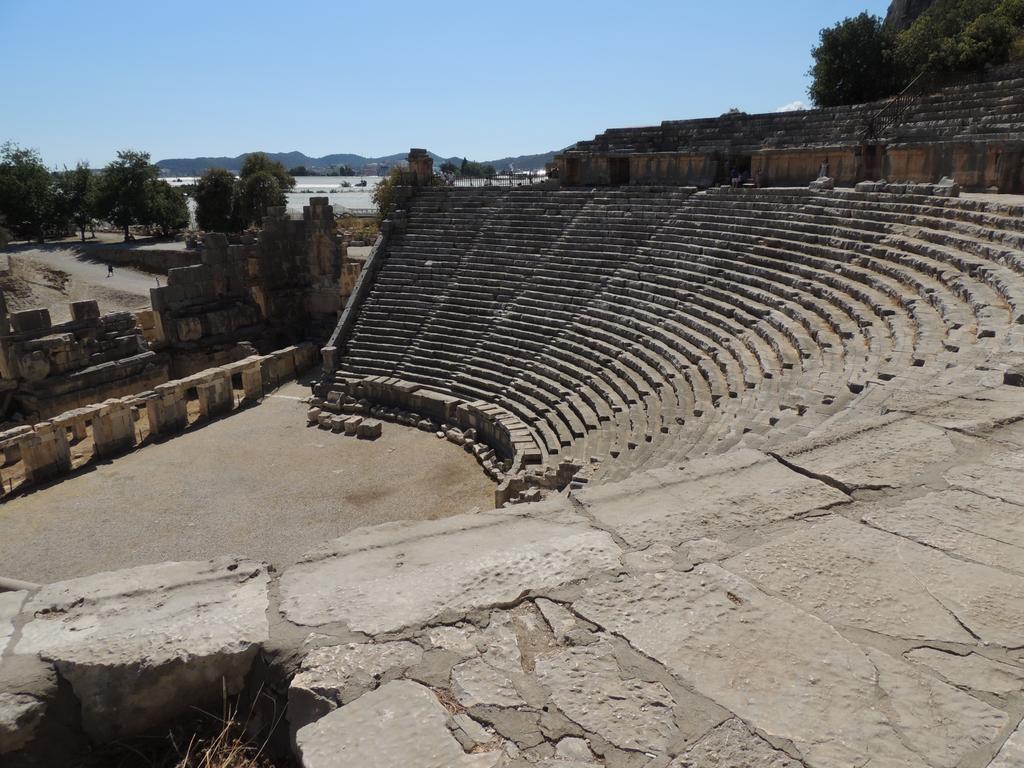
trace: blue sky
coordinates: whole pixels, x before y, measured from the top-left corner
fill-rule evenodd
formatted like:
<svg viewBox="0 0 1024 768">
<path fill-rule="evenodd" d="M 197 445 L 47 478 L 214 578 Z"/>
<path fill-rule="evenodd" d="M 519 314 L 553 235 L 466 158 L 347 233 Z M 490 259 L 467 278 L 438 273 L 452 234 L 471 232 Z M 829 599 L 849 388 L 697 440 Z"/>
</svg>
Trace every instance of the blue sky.
<svg viewBox="0 0 1024 768">
<path fill-rule="evenodd" d="M 376 156 L 422 146 L 440 154 L 485 159 L 555 150 L 607 128 L 721 114 L 734 105 L 748 112 L 770 111 L 806 97 L 809 52 L 821 27 L 864 10 L 883 15 L 889 0 L 674 0 L 603 0 L 380 2 L 185 0 L 0 0 L 0 69 L 4 83 L 0 114 L 0 138 L 39 149 L 48 164 L 107 163 L 119 148 L 146 149 L 154 158 L 233 155 L 252 150 L 301 151 L 313 157 L 341 151 Z"/>
</svg>

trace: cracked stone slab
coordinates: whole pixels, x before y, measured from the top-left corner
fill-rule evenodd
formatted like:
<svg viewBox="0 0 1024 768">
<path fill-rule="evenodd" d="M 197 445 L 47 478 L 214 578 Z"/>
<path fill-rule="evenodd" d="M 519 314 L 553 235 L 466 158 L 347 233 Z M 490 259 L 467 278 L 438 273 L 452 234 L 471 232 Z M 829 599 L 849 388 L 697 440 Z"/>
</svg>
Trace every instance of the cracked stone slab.
<svg viewBox="0 0 1024 768">
<path fill-rule="evenodd" d="M 948 682 L 959 687 L 988 692 L 1003 696 L 1024 692 L 1024 668 L 992 660 L 973 653 L 962 656 L 929 648 L 917 648 L 906 653 L 905 657 L 914 662 L 926 665 L 935 671 Z"/>
<path fill-rule="evenodd" d="M 1024 450 L 1019 451 L 999 453 L 988 457 L 982 462 L 952 468 L 944 474 L 944 478 L 953 488 L 971 491 L 983 495 L 1003 500 L 1010 503 L 1024 506 L 1024 485 L 1020 482 L 1024 471 Z"/>
<path fill-rule="evenodd" d="M 911 541 L 836 516 L 796 533 L 749 550 L 723 563 L 726 569 L 834 625 L 854 627 L 900 638 L 972 643 L 977 636 L 981 641 L 1011 648 L 1024 645 L 1024 578 L 958 559 Z"/>
<path fill-rule="evenodd" d="M 45 713 L 46 703 L 38 698 L 29 694 L 12 692 L 0 692 L 0 756 L 23 748 L 33 740 L 37 729 Z"/>
<path fill-rule="evenodd" d="M 873 526 L 969 560 L 1024 574 L 1024 508 L 971 492 L 951 490 L 931 493 L 896 505 L 880 505 L 878 509 L 863 515 L 862 520 Z"/>
<path fill-rule="evenodd" d="M 267 606 L 267 571 L 263 563 L 227 558 L 209 562 L 164 563 L 99 574 L 48 585 L 33 593 L 23 610 L 35 618 L 26 623 L 13 650 L 19 654 L 34 654 L 54 664 L 62 677 L 69 681 L 81 705 L 84 730 L 96 740 L 103 741 L 134 733 L 165 722 L 195 705 L 221 701 L 222 682 L 230 695 L 240 690 L 259 646 L 268 639 Z"/>
<path fill-rule="evenodd" d="M 618 566 L 621 551 L 608 533 L 590 528 L 577 516 L 564 514 L 556 521 L 502 511 L 458 516 L 435 521 L 377 526 L 352 532 L 288 569 L 281 578 L 282 613 L 293 623 L 314 626 L 343 621 L 350 629 L 373 635 L 461 616 L 477 609 L 514 602 L 528 592 L 554 588 Z"/>
<path fill-rule="evenodd" d="M 919 398 L 912 392 L 906 393 L 908 401 L 901 410 L 915 414 L 921 419 L 943 428 L 984 435 L 1001 426 L 1014 423 L 1024 418 L 1024 389 L 1000 386 L 954 398 L 946 397 L 941 403 L 911 402 Z"/>
<path fill-rule="evenodd" d="M 788 739 L 815 768 L 846 768 L 867 763 L 915 768 L 953 768 L 963 756 L 991 742 L 1006 724 L 1006 714 L 940 681 L 923 677 L 909 662 L 883 658 L 848 641 L 826 623 L 780 599 L 768 595 L 718 565 L 704 564 L 687 573 L 670 571 L 622 577 L 590 587 L 573 606 L 579 614 L 628 640 L 638 651 L 660 662 L 680 680 L 732 712 L 772 739 Z"/>
<path fill-rule="evenodd" d="M 391 682 L 299 730 L 296 735 L 297 750 L 303 768 L 396 768 L 492 768 L 501 764 L 505 754 L 500 750 L 467 754 L 449 730 L 449 714 L 429 689 L 417 683 L 403 680 Z"/>
<path fill-rule="evenodd" d="M 672 545 L 691 540 L 717 536 L 726 530 L 765 525 L 849 500 L 844 493 L 826 484 L 795 472 L 763 453 L 747 449 L 689 462 L 681 469 L 664 469 L 641 473 L 624 481 L 578 492 L 576 496 L 602 525 L 614 530 L 632 547 L 639 548 L 654 544 Z"/>
<path fill-rule="evenodd" d="M 1024 763 L 1024 722 L 1017 727 L 1004 744 L 994 760 L 990 763 L 989 768 L 1020 768 Z"/>
<path fill-rule="evenodd" d="M 664 752 L 677 733 L 673 713 L 675 702 L 670 693 L 661 684 L 623 678 L 612 648 L 606 638 L 591 646 L 568 648 L 537 659 L 536 674 L 539 681 L 548 691 L 554 704 L 571 720 L 587 731 L 599 735 L 619 749 L 658 753 Z"/>
<path fill-rule="evenodd" d="M 470 659 L 453 667 L 451 675 L 451 687 L 454 695 L 461 705 L 467 708 L 477 707 L 516 708 L 527 704 L 519 690 L 526 684 L 518 638 L 511 614 L 504 611 L 495 611 L 491 616 L 489 625 L 478 637 L 477 644 L 483 651 L 482 656 Z"/>
<path fill-rule="evenodd" d="M 12 592 L 0 592 L 0 657 L 2 657 L 14 633 L 14 620 L 19 614 L 28 595 L 27 591 L 14 591 Z"/>
<path fill-rule="evenodd" d="M 951 460 L 957 450 L 947 433 L 942 429 L 914 418 L 882 419 L 844 429 L 834 430 L 786 445 L 777 452 L 788 462 L 817 477 L 827 477 L 849 489 L 901 487 L 933 465 Z"/>
<path fill-rule="evenodd" d="M 356 643 L 318 648 L 307 654 L 289 687 L 288 700 L 289 723 L 294 730 L 321 717 L 338 706 L 346 704 L 378 686 L 386 674 L 394 672 L 399 673 L 419 663 L 424 654 L 421 647 L 405 640 L 378 644 Z"/>
<path fill-rule="evenodd" d="M 461 705 L 467 708 L 480 707 L 514 708 L 526 706 L 526 702 L 517 690 L 512 670 L 491 665 L 476 657 L 454 667 L 451 676 L 451 685 L 453 694 Z"/>
<path fill-rule="evenodd" d="M 671 763 L 669 768 L 802 768 L 802 765 L 754 734 L 739 719 L 731 718 L 712 730 Z"/>
</svg>

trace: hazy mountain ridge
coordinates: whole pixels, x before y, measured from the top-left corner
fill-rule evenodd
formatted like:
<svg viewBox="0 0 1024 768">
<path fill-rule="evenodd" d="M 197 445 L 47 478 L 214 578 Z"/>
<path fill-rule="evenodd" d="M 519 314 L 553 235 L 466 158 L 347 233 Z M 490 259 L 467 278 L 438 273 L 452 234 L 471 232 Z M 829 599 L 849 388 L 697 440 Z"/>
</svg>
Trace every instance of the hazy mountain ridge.
<svg viewBox="0 0 1024 768">
<path fill-rule="evenodd" d="M 405 160 L 407 152 L 378 157 L 367 157 L 356 154 L 339 153 L 318 157 L 311 157 L 297 151 L 283 153 L 265 152 L 271 160 L 279 161 L 288 168 L 303 166 L 314 169 L 348 165 L 357 170 L 372 164 L 392 165 Z M 249 152 L 235 157 L 207 157 L 162 159 L 156 162 L 164 174 L 170 176 L 196 176 L 211 168 L 222 168 L 234 172 L 239 172 Z M 547 153 L 509 157 L 493 160 L 481 161 L 500 170 L 510 164 L 518 170 L 540 170 L 555 157 L 556 150 Z M 436 168 L 448 159 L 457 164 L 461 162 L 461 157 L 444 158 L 431 152 Z"/>
</svg>

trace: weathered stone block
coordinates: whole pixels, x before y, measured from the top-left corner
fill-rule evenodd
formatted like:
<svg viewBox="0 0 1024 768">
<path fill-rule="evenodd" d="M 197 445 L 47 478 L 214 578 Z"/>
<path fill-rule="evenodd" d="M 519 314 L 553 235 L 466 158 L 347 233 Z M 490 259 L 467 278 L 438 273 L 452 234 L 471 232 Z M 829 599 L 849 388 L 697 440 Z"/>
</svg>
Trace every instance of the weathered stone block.
<svg viewBox="0 0 1024 768">
<path fill-rule="evenodd" d="M 337 765 L 374 767 L 393 766 L 414 766 L 426 768 L 493 768 L 505 763 L 505 753 L 496 746 L 490 750 L 468 755 L 448 728 L 448 713 L 430 689 L 412 681 L 403 680 L 392 682 L 298 731 L 296 738 L 299 755 L 305 768 Z"/>
<path fill-rule="evenodd" d="M 188 425 L 187 408 L 187 402 L 181 393 L 174 387 L 157 387 L 157 396 L 146 401 L 147 416 L 150 434 L 157 436 L 167 436 L 183 431 Z"/>
<path fill-rule="evenodd" d="M 33 483 L 44 481 L 65 474 L 71 470 L 70 450 L 65 428 L 48 422 L 43 422 L 36 425 L 33 434 L 27 436 L 22 444 L 22 456 L 24 464 L 26 481 Z"/>
<path fill-rule="evenodd" d="M 93 436 L 96 455 L 100 457 L 110 457 L 129 450 L 134 446 L 135 438 L 131 407 L 125 403 L 118 401 L 107 401 L 95 414 L 93 418 Z"/>
<path fill-rule="evenodd" d="M 100 311 L 96 300 L 84 300 L 70 303 L 70 308 L 73 321 L 79 322 L 96 319 L 100 319 Z"/>
<path fill-rule="evenodd" d="M 13 648 L 16 654 L 34 654 L 55 664 L 62 678 L 68 681 L 81 705 L 82 724 L 88 735 L 100 742 L 145 731 L 199 706 L 220 706 L 223 693 L 239 693 L 260 644 L 267 640 L 267 572 L 263 563 L 226 558 L 210 562 L 163 563 L 96 575 L 48 585 L 30 598 L 22 613 L 30 618 Z"/>
<path fill-rule="evenodd" d="M 258 361 L 254 361 L 241 371 L 241 375 L 244 401 L 248 403 L 254 402 L 263 396 L 263 379 L 261 367 Z"/>
<path fill-rule="evenodd" d="M 382 423 L 374 419 L 364 419 L 357 427 L 357 436 L 362 439 L 374 440 L 378 438 L 382 435 Z"/>
<path fill-rule="evenodd" d="M 23 310 L 11 313 L 10 318 L 12 328 L 15 333 L 25 333 L 46 331 L 50 329 L 52 324 L 48 309 L 35 309 Z"/>
<path fill-rule="evenodd" d="M 329 543 L 284 573 L 280 582 L 282 612 L 290 621 L 310 627 L 342 621 L 355 631 L 376 634 L 424 624 L 433 619 L 463 615 L 479 608 L 517 600 L 527 590 L 551 589 L 618 566 L 621 551 L 608 533 L 590 528 L 566 509 L 568 502 L 559 501 L 547 508 L 534 507 L 532 514 L 547 512 L 555 519 L 528 518 L 504 510 L 423 522 L 359 529 Z"/>
<path fill-rule="evenodd" d="M 197 385 L 196 389 L 199 401 L 200 417 L 204 419 L 210 419 L 230 412 L 233 407 L 233 390 L 231 384 L 230 376 L 223 372 L 219 371 L 210 381 Z"/>
</svg>

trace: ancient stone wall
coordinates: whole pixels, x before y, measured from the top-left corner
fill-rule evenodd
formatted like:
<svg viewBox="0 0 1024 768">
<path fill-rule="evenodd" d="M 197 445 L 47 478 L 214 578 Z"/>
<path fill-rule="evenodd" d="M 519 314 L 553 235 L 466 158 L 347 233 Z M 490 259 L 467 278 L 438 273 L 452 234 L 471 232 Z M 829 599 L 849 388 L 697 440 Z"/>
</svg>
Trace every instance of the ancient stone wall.
<svg viewBox="0 0 1024 768">
<path fill-rule="evenodd" d="M 223 234 L 207 234 L 201 253 L 201 264 L 169 270 L 167 285 L 151 290 L 153 314 L 143 320 L 156 347 L 168 351 L 172 361 L 172 375 L 179 376 L 246 357 L 254 351 L 263 352 L 309 338 L 322 343 L 332 331 L 347 298 L 346 287 L 353 283 L 353 265 L 346 258 L 345 246 L 335 232 L 333 211 L 326 198 L 312 198 L 301 219 L 291 219 L 283 208 L 271 208 L 257 236 L 249 235 L 232 244 Z"/>
<path fill-rule="evenodd" d="M 26 417 L 46 417 L 65 410 L 113 396 L 119 396 L 144 390 L 168 378 L 167 359 L 153 351 L 143 336 L 134 316 L 126 311 L 101 316 L 96 301 L 81 301 L 71 304 L 72 320 L 58 324 L 52 324 L 46 309 L 25 310 L 8 314 L 0 309 L 0 373 L 12 400 L 5 410 L 16 410 Z"/>
<path fill-rule="evenodd" d="M 90 257 L 108 263 L 135 267 L 142 270 L 162 275 L 167 273 L 170 269 L 201 263 L 200 255 L 197 250 L 164 248 L 141 248 L 109 247 L 99 248 L 91 247 L 86 251 Z"/>
<path fill-rule="evenodd" d="M 657 126 L 609 130 L 588 141 L 581 141 L 556 158 L 559 176 L 565 186 L 676 184 L 706 187 L 729 182 L 732 168 L 750 172 L 751 180 L 760 169 L 762 183 L 782 186 L 803 185 L 816 178 L 823 160 L 828 157 L 831 176 L 842 186 L 883 178 L 929 183 L 951 176 L 965 189 L 1024 193 L 1024 73 L 1018 65 L 991 70 L 982 82 L 960 85 L 917 98 L 895 124 L 882 129 L 882 135 L 867 142 L 869 120 L 889 103 L 885 100 L 866 104 L 768 114 L 729 114 L 718 118 L 663 122 Z"/>
<path fill-rule="evenodd" d="M 201 371 L 169 382 L 165 376 L 153 383 L 148 391 L 134 390 L 131 394 L 75 407 L 33 424 L 22 425 L 0 432 L 0 495 L 12 493 L 24 487 L 59 478 L 97 458 L 111 458 L 157 438 L 163 439 L 182 432 L 191 424 L 209 421 L 256 402 L 267 392 L 290 380 L 316 363 L 316 348 L 309 342 Z"/>
</svg>

